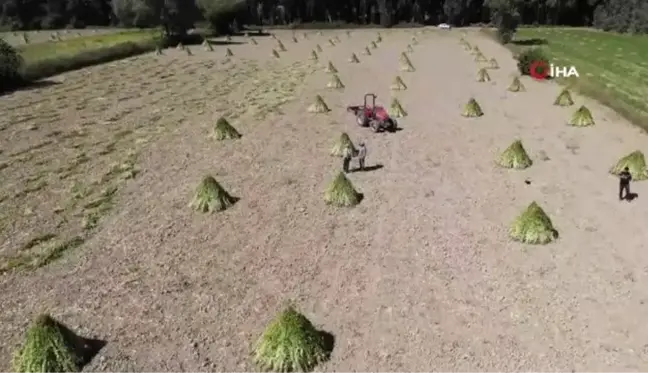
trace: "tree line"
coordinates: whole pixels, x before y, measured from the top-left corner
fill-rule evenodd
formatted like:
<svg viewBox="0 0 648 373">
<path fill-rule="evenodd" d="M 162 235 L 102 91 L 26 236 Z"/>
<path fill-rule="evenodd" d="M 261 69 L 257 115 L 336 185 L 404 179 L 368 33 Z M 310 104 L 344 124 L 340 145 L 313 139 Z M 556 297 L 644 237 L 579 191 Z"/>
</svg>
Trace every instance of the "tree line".
<svg viewBox="0 0 648 373">
<path fill-rule="evenodd" d="M 443 22 L 458 26 L 480 23 L 493 24 L 503 30 L 505 38 L 508 29 L 513 33 L 518 24 L 542 25 L 592 26 L 603 29 L 623 32 L 648 33 L 648 1 L 644 0 L 299 0 L 0 0 L 0 27 L 13 30 L 50 29 L 69 27 L 78 28 L 100 26 L 146 27 L 161 26 L 180 32 L 192 27 L 198 21 L 208 21 L 219 33 L 225 33 L 242 24 L 304 26 L 312 23 L 332 27 L 347 24 L 392 26 L 399 23 L 436 24 Z"/>
</svg>

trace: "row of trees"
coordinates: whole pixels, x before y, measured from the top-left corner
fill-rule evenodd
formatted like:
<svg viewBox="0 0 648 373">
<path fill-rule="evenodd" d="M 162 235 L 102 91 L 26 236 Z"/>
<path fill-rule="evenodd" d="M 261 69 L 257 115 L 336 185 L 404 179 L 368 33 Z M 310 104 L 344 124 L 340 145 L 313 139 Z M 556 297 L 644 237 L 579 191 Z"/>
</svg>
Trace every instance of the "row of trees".
<svg viewBox="0 0 648 373">
<path fill-rule="evenodd" d="M 119 25 L 129 27 L 147 27 L 167 24 L 179 29 L 190 27 L 195 21 L 206 20 L 222 32 L 226 32 L 228 26 L 235 17 L 239 23 L 275 25 L 279 24 L 322 23 L 380 24 L 387 27 L 400 22 L 437 24 L 443 21 L 458 26 L 476 23 L 517 24 L 593 26 L 605 29 L 626 32 L 648 32 L 648 1 L 644 0 L 0 0 L 0 26 L 11 29 L 27 29 Z"/>
</svg>

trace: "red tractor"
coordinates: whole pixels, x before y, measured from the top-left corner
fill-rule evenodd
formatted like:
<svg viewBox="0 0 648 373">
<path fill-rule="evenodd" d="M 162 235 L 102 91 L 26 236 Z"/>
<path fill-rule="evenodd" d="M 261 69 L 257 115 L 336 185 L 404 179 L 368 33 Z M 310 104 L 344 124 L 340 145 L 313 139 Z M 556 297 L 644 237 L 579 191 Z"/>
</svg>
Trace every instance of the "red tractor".
<svg viewBox="0 0 648 373">
<path fill-rule="evenodd" d="M 390 117 L 386 109 L 382 106 L 376 106 L 376 102 L 377 94 L 369 93 L 364 96 L 364 105 L 350 106 L 347 107 L 347 111 L 352 113 L 356 116 L 357 124 L 362 127 L 370 127 L 375 132 L 381 132 L 385 131 L 392 132 L 396 131 L 397 127 L 397 123 L 394 119 Z M 368 106 L 368 98 L 372 98 L 372 104 Z"/>
</svg>

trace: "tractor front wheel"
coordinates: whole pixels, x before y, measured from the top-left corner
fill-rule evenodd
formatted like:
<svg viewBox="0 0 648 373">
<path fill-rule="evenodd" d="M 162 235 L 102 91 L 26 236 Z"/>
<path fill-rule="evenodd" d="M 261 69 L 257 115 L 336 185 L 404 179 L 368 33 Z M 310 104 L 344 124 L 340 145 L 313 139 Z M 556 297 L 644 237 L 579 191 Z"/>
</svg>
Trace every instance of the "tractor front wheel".
<svg viewBox="0 0 648 373">
<path fill-rule="evenodd" d="M 363 111 L 360 111 L 357 115 L 356 120 L 357 118 L 357 124 L 362 127 L 367 127 L 369 123 L 368 124 L 368 120 Z"/>
<path fill-rule="evenodd" d="M 372 120 L 370 124 L 372 130 L 377 133 L 381 131 L 382 124 L 380 121 L 376 120 Z"/>
</svg>

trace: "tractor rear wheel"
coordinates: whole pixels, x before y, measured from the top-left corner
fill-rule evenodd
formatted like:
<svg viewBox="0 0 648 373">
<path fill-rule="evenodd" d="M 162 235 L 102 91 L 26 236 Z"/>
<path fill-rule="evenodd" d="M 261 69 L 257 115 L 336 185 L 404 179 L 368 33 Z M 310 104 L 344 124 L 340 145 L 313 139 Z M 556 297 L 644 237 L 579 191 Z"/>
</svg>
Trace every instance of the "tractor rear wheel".
<svg viewBox="0 0 648 373">
<path fill-rule="evenodd" d="M 366 127 L 369 125 L 368 120 L 369 119 L 365 116 L 364 111 L 360 111 L 357 115 L 356 120 L 357 118 L 357 124 L 362 127 Z"/>
<path fill-rule="evenodd" d="M 385 123 L 386 130 L 390 132 L 395 132 L 397 129 L 397 122 L 394 120 L 390 118 Z"/>
</svg>

